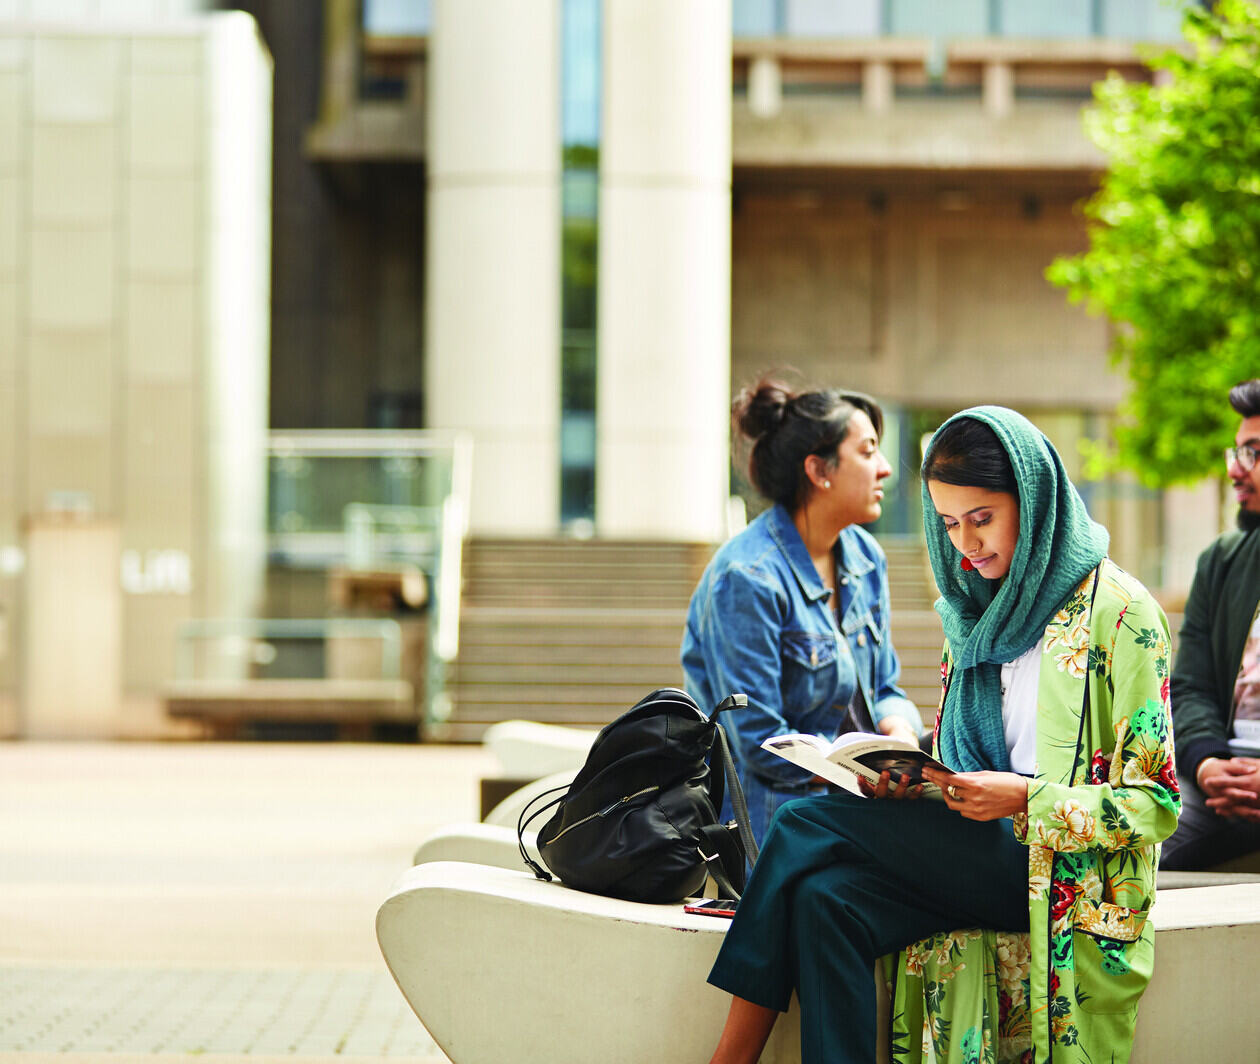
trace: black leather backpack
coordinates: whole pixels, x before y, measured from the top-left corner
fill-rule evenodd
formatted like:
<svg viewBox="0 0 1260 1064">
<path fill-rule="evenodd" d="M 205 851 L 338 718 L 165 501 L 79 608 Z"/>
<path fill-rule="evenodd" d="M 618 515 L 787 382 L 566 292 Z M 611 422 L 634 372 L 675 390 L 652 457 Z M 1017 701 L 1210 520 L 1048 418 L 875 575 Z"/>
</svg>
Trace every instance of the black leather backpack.
<svg viewBox="0 0 1260 1064">
<path fill-rule="evenodd" d="M 540 880 L 552 879 L 526 852 L 522 837 L 531 822 L 551 808 L 559 806 L 538 832 L 538 847 L 544 863 L 564 884 L 593 893 L 642 902 L 674 902 L 698 894 L 711 874 L 725 897 L 738 898 L 744 883 L 745 862 L 757 856 L 742 789 L 736 776 L 725 733 L 717 718 L 724 711 L 748 705 L 746 695 L 730 695 L 707 718 L 693 699 L 680 689 L 664 688 L 654 691 L 598 733 L 583 767 L 564 794 L 546 801 L 551 791 L 538 796 L 520 815 L 517 835 L 522 857 Z M 725 825 L 718 822 L 726 778 L 737 820 Z"/>
</svg>

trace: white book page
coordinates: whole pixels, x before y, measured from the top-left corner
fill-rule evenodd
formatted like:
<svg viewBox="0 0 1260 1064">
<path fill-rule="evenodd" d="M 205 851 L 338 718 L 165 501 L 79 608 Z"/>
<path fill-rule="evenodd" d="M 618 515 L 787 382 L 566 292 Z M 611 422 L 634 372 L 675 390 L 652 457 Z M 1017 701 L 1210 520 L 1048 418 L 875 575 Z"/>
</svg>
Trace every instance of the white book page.
<svg viewBox="0 0 1260 1064">
<path fill-rule="evenodd" d="M 829 781 L 854 794 L 861 794 L 856 777 L 852 772 L 828 759 L 826 753 L 832 745 L 818 736 L 795 734 L 782 736 L 772 736 L 763 742 L 763 747 L 808 771 Z"/>
<path fill-rule="evenodd" d="M 874 755 L 875 766 L 888 761 L 887 767 L 900 771 L 898 751 L 907 752 L 905 770 L 918 775 L 918 767 L 924 760 L 945 768 L 922 754 L 917 744 L 903 739 L 865 733 L 847 733 L 830 742 L 816 735 L 794 734 L 771 737 L 762 743 L 762 747 L 852 793 L 863 794 L 857 782 L 860 776 L 873 786 L 879 782 L 880 768 L 855 760 L 866 755 Z M 941 792 L 935 784 L 923 781 L 923 796 L 942 799 Z"/>
</svg>

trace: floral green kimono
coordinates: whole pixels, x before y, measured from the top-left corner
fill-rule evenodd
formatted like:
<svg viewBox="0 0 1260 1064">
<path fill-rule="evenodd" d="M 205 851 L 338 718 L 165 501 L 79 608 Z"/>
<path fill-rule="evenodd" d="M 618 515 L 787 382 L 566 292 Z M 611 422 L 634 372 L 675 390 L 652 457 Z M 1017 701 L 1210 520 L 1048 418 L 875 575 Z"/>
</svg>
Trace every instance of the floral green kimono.
<svg viewBox="0 0 1260 1064">
<path fill-rule="evenodd" d="M 1108 560 L 1086 578 L 1045 630 L 1037 695 L 1037 768 L 1029 787 L 1028 814 L 1015 817 L 1015 834 L 1029 849 L 1029 935 L 970 929 L 934 935 L 884 960 L 893 991 L 891 1062 L 895 1064 L 989 1064 L 1006 1061 L 1064 1064 L 1125 1064 L 1129 1058 L 1139 999 L 1153 972 L 1154 930 L 1146 921 L 1154 896 L 1159 842 L 1173 833 L 1181 803 L 1174 768 L 1169 699 L 1169 634 L 1163 611 L 1143 587 Z M 948 684 L 952 662 L 946 647 L 942 680 Z"/>
</svg>

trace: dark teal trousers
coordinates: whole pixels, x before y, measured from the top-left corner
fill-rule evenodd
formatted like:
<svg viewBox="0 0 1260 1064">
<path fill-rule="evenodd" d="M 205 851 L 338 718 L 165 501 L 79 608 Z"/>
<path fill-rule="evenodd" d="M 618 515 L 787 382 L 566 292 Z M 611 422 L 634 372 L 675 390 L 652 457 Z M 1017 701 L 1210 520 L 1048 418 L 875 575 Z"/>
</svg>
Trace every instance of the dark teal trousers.
<svg viewBox="0 0 1260 1064">
<path fill-rule="evenodd" d="M 709 983 L 752 1002 L 783 1011 L 796 990 L 801 1012 L 802 1064 L 869 1064 L 876 1059 L 876 1012 L 873 969 L 876 958 L 936 932 L 976 926 L 1009 931 L 1028 930 L 1027 848 L 1014 839 L 1010 819 L 983 823 L 966 820 L 935 800 L 873 800 L 843 793 L 788 802 L 775 815 L 748 884 L 709 977 Z"/>
</svg>

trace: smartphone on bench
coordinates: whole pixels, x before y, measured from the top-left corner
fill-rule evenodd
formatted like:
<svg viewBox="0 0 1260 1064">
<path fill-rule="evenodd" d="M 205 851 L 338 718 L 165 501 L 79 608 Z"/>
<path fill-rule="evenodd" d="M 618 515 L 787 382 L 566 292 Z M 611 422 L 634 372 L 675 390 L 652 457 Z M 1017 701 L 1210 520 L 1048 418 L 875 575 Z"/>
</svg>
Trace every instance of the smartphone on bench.
<svg viewBox="0 0 1260 1064">
<path fill-rule="evenodd" d="M 730 899 L 710 899 L 706 901 L 684 905 L 684 911 L 690 913 L 717 916 L 729 918 L 735 915 L 737 901 Z"/>
</svg>

